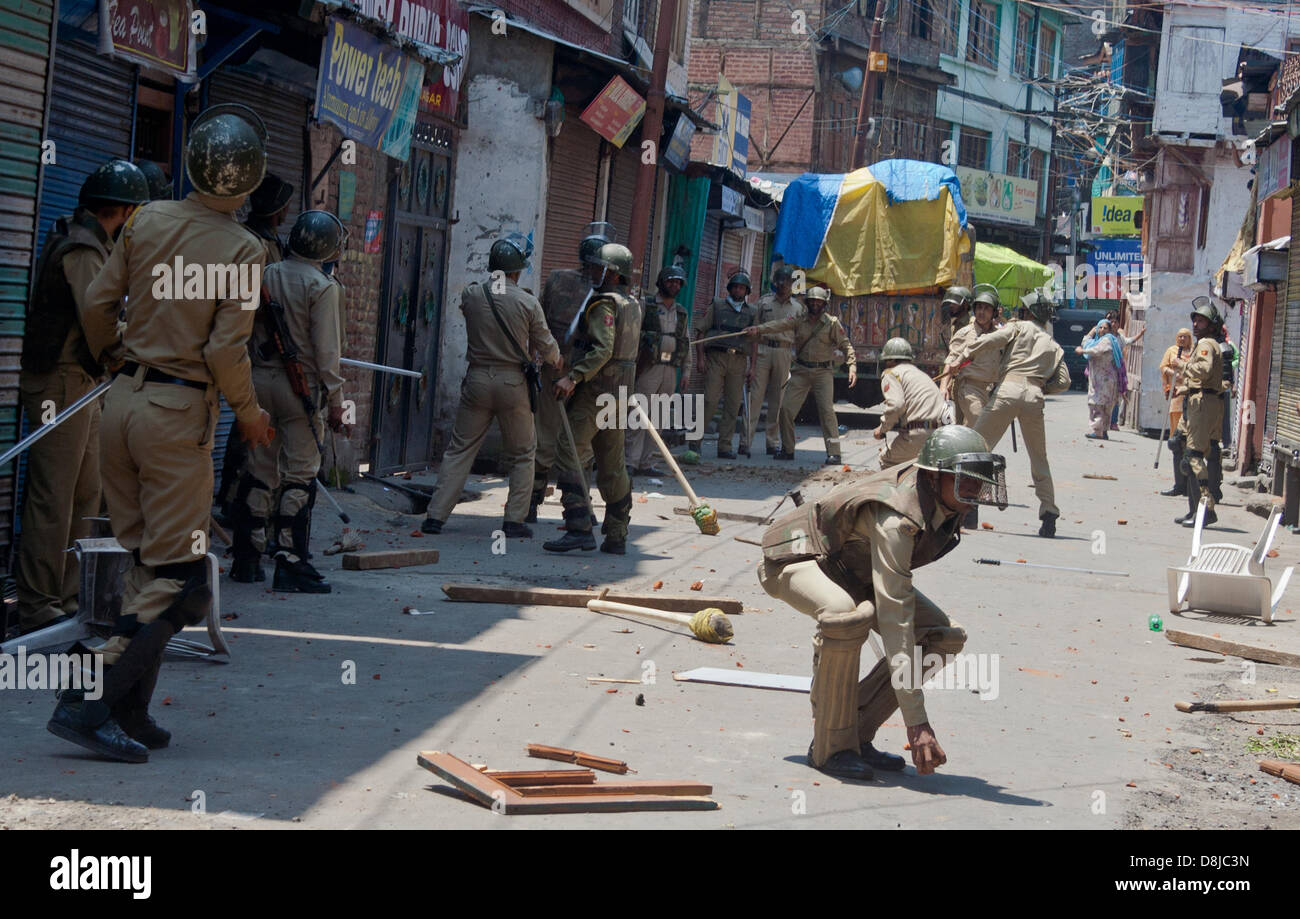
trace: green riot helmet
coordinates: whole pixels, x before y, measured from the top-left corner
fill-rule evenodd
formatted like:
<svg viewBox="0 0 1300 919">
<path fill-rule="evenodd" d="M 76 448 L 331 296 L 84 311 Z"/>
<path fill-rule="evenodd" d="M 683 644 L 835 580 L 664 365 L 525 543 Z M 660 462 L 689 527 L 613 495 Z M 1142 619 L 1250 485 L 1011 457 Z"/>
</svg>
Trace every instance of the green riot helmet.
<svg viewBox="0 0 1300 919">
<path fill-rule="evenodd" d="M 508 274 L 525 270 L 530 266 L 529 259 L 532 252 L 532 246 L 528 239 L 518 232 L 512 232 L 495 241 L 489 251 L 489 271 L 502 271 Z"/>
<path fill-rule="evenodd" d="M 972 296 L 971 290 L 963 286 L 954 286 L 947 289 L 941 304 L 944 316 L 960 315 L 970 309 Z"/>
<path fill-rule="evenodd" d="M 136 164 L 146 178 L 149 186 L 149 194 L 150 200 L 171 200 L 173 193 L 172 183 L 167 179 L 164 170 L 156 163 L 148 160 L 144 160 Z"/>
<path fill-rule="evenodd" d="M 988 284 L 981 284 L 976 286 L 974 294 L 972 298 L 972 309 L 979 304 L 987 304 L 993 306 L 995 313 L 1000 314 L 1001 310 L 1000 298 L 996 287 Z"/>
<path fill-rule="evenodd" d="M 793 268 L 787 264 L 782 263 L 772 271 L 772 283 L 774 287 L 786 283 L 790 283 L 793 278 Z"/>
<path fill-rule="evenodd" d="M 969 504 L 987 504 L 1006 509 L 1005 457 L 990 452 L 984 438 L 973 429 L 962 425 L 945 425 L 932 432 L 923 445 L 915 462 L 916 468 L 955 475 L 954 491 L 960 500 Z"/>
<path fill-rule="evenodd" d="M 729 294 L 732 287 L 738 284 L 745 287 L 745 296 L 747 297 L 752 290 L 752 286 L 749 275 L 743 271 L 737 271 L 730 276 L 727 283 L 727 289 Z"/>
<path fill-rule="evenodd" d="M 912 346 L 905 338 L 895 337 L 888 340 L 884 345 L 880 354 L 880 361 L 900 360 L 909 361 L 915 360 L 915 356 Z"/>
<path fill-rule="evenodd" d="M 147 203 L 150 199 L 148 180 L 139 167 L 123 159 L 113 159 L 96 169 L 84 182 L 79 192 L 79 206 L 90 207 L 115 204 L 136 205 Z"/>
<path fill-rule="evenodd" d="M 626 280 L 630 278 L 632 273 L 633 259 L 632 252 L 626 247 L 616 243 L 607 243 L 602 246 L 597 254 L 597 263 L 608 270 L 616 273 Z"/>
<path fill-rule="evenodd" d="M 347 231 L 340 220 L 331 212 L 320 210 L 310 210 L 302 213 L 298 216 L 290 233 L 288 247 L 291 253 L 303 258 L 315 261 L 332 261 L 337 257 L 347 239 Z"/>
<path fill-rule="evenodd" d="M 673 264 L 666 266 L 660 270 L 656 280 L 656 285 L 659 291 L 666 296 L 665 284 L 672 280 L 679 280 L 684 286 L 687 281 L 687 274 L 681 266 Z"/>
<path fill-rule="evenodd" d="M 580 261 L 585 265 L 593 265 L 600 264 L 599 253 L 601 247 L 616 240 L 616 233 L 612 224 L 603 221 L 589 223 L 584 231 L 584 235 L 580 243 L 579 250 Z"/>
<path fill-rule="evenodd" d="M 185 156 L 186 172 L 196 191 L 218 198 L 238 198 L 249 194 L 257 188 L 265 175 L 267 160 L 267 131 L 261 118 L 250 108 L 235 102 L 210 107 L 198 116 L 191 126 Z"/>
<path fill-rule="evenodd" d="M 1022 297 L 1020 303 L 1020 309 L 1029 313 L 1037 323 L 1044 324 L 1054 318 L 1054 310 L 1052 302 L 1040 291 L 1035 291 Z"/>
<path fill-rule="evenodd" d="M 1223 319 L 1208 296 L 1199 296 L 1193 300 L 1193 309 L 1189 317 L 1200 316 L 1205 319 L 1213 326 L 1218 326 L 1223 324 Z"/>
<path fill-rule="evenodd" d="M 815 312 L 824 309 L 829 303 L 831 297 L 831 293 L 827 288 L 820 286 L 813 286 L 806 291 L 805 298 L 805 303 L 807 310 Z"/>
</svg>

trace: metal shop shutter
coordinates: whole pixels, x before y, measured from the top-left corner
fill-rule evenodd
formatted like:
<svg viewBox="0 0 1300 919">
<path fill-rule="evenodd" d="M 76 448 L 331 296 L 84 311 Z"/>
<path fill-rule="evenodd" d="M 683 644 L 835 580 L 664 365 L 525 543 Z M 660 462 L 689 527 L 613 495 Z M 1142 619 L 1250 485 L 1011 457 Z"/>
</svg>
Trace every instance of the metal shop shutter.
<svg viewBox="0 0 1300 919">
<path fill-rule="evenodd" d="M 715 295 L 716 275 L 718 271 L 718 251 L 720 235 L 720 219 L 715 215 L 706 213 L 698 257 L 698 277 L 696 281 L 694 302 L 692 306 L 692 316 L 710 305 Z"/>
<path fill-rule="evenodd" d="M 569 105 L 560 133 L 552 139 L 550 160 L 545 232 L 542 246 L 540 284 L 553 270 L 574 267 L 577 263 L 577 250 L 586 226 L 594 219 L 596 196 L 596 182 L 599 169 L 600 137 L 578 119 L 582 109 Z"/>
<path fill-rule="evenodd" d="M 46 166 L 40 200 L 38 246 L 43 244 L 49 228 L 58 217 L 72 213 L 76 206 L 80 187 L 89 174 L 111 158 L 131 158 L 131 120 L 135 90 L 134 67 L 96 54 L 91 45 L 61 37 L 55 49 L 54 72 L 47 137 L 55 142 L 55 162 Z"/>
<path fill-rule="evenodd" d="M 744 234 L 738 231 L 730 230 L 723 230 L 721 237 L 722 241 L 720 259 L 717 269 L 716 296 L 726 296 L 726 290 L 725 285 L 732 274 L 741 270 L 749 272 L 748 266 L 742 264 L 744 247 Z"/>
<path fill-rule="evenodd" d="M 293 184 L 294 190 L 285 224 L 281 229 L 281 235 L 285 237 L 301 209 L 304 189 L 313 177 L 306 177 L 305 135 L 310 101 L 292 92 L 232 71 L 220 70 L 212 75 L 209 85 L 209 104 L 239 103 L 251 107 L 265 122 L 269 134 L 268 171 Z"/>
<path fill-rule="evenodd" d="M 608 220 L 613 223 L 618 232 L 619 241 L 625 244 L 630 240 L 632 215 L 635 204 L 635 189 L 638 171 L 641 167 L 639 142 L 636 135 L 628 140 L 613 158 L 608 201 Z M 645 250 L 642 254 L 643 280 L 643 290 L 652 291 L 654 278 L 658 265 L 653 272 L 647 270 L 653 246 L 653 232 L 647 231 Z M 657 171 L 655 184 L 651 191 L 651 206 L 646 216 L 648 228 L 653 229 L 655 217 L 656 194 L 659 176 Z"/>
</svg>

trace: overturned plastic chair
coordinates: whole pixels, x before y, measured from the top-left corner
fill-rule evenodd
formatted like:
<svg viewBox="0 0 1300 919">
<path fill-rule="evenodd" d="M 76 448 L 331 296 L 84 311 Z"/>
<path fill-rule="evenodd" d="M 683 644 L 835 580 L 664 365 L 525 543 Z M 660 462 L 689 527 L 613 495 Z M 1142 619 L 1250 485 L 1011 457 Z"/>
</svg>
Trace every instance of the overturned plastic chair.
<svg viewBox="0 0 1300 919">
<path fill-rule="evenodd" d="M 1255 548 L 1226 543 L 1201 544 L 1206 505 L 1203 500 L 1197 509 L 1191 554 L 1185 566 L 1167 568 L 1169 607 L 1171 614 L 1193 609 L 1222 614 L 1260 616 L 1265 623 L 1271 623 L 1274 611 L 1288 583 L 1294 568 L 1286 567 L 1274 589 L 1265 571 L 1265 560 L 1277 532 L 1282 510 L 1274 505 Z"/>
</svg>

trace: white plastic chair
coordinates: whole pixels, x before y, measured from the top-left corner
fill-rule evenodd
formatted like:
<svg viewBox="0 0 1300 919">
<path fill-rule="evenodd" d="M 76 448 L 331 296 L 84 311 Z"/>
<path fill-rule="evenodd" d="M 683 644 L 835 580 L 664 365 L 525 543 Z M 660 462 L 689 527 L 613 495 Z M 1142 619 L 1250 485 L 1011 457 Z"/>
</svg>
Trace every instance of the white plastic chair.
<svg viewBox="0 0 1300 919">
<path fill-rule="evenodd" d="M 1232 615 L 1259 615 L 1265 623 L 1271 623 L 1274 611 L 1284 592 L 1294 567 L 1286 567 L 1275 589 L 1265 571 L 1265 559 L 1278 530 L 1282 509 L 1274 505 L 1255 548 L 1226 543 L 1201 544 L 1206 505 L 1203 500 L 1197 510 L 1191 553 L 1185 566 L 1167 568 L 1167 576 L 1170 613 L 1176 613 L 1189 609 Z"/>
</svg>

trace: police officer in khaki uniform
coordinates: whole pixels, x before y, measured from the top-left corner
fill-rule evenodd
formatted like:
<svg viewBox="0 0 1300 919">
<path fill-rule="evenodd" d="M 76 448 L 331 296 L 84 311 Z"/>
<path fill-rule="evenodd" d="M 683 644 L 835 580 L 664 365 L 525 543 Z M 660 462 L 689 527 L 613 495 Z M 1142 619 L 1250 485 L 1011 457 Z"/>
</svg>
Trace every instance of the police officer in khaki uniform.
<svg viewBox="0 0 1300 919">
<path fill-rule="evenodd" d="M 143 160 L 136 164 L 148 181 L 150 200 L 173 200 L 173 195 L 172 183 L 168 180 L 164 171 L 157 163 L 147 160 Z"/>
<path fill-rule="evenodd" d="M 841 461 L 837 422 L 834 409 L 833 367 L 836 349 L 843 349 L 848 367 L 848 384 L 850 388 L 857 384 L 856 353 L 839 319 L 825 311 L 831 295 L 826 288 L 818 286 L 810 289 L 806 295 L 805 312 L 798 316 L 766 322 L 747 331 L 753 338 L 775 333 L 794 332 L 793 367 L 781 397 L 780 426 L 782 450 L 774 456 L 779 460 L 793 460 L 795 447 L 795 418 L 811 390 L 815 398 L 827 453 L 826 465 L 839 465 Z"/>
<path fill-rule="evenodd" d="M 721 400 L 723 409 L 718 428 L 717 455 L 718 459 L 737 459 L 737 454 L 731 449 L 748 373 L 747 362 L 751 349 L 739 334 L 697 346 L 696 352 L 697 366 L 705 370 L 705 384 L 703 424 L 707 427 Z M 749 276 L 744 272 L 736 272 L 728 280 L 726 298 L 715 298 L 709 308 L 701 311 L 695 316 L 694 327 L 697 339 L 742 332 L 754 325 L 754 311 L 747 301 L 751 288 Z M 688 448 L 701 453 L 701 442 L 688 443 Z"/>
<path fill-rule="evenodd" d="M 752 443 L 759 413 L 766 398 L 767 408 L 765 428 L 765 442 L 767 455 L 776 455 L 780 450 L 778 444 L 780 411 L 784 386 L 789 377 L 793 356 L 794 334 L 793 329 L 769 334 L 753 342 L 751 355 L 752 377 L 749 388 L 749 429 L 747 443 Z M 791 296 L 793 270 L 783 264 L 773 272 L 773 291 L 757 300 L 755 325 L 798 317 L 804 310 L 803 302 Z"/>
<path fill-rule="evenodd" d="M 136 212 L 88 292 L 82 321 L 91 354 L 100 357 L 123 346 L 125 356 L 106 399 L 101 428 L 101 473 L 114 534 L 137 562 L 126 574 L 122 610 L 111 637 L 99 648 L 108 666 L 101 699 L 92 701 L 75 691 L 65 692 L 47 727 L 59 736 L 116 759 L 143 763 L 150 749 L 166 746 L 170 737 L 146 713 L 166 643 L 179 629 L 202 622 L 211 605 L 203 538 L 209 529 L 213 478 L 211 451 L 221 392 L 233 409 L 245 439 L 254 444 L 269 443 L 274 432 L 254 393 L 247 345 L 255 314 L 236 294 L 201 281 L 197 291 L 178 276 L 168 292 L 155 267 L 234 265 L 237 273 L 262 272 L 264 249 L 233 217 L 266 170 L 266 129 L 256 114 L 240 104 L 206 109 L 191 125 L 185 165 L 194 191 L 181 201 L 156 201 Z M 125 331 L 118 333 L 119 303 L 128 296 Z"/>
<path fill-rule="evenodd" d="M 625 457 L 625 419 L 617 419 L 612 426 L 607 423 L 609 401 L 616 401 L 621 387 L 630 392 L 633 385 L 642 324 L 641 306 L 627 294 L 627 282 L 632 272 L 633 254 L 624 246 L 611 243 L 600 247 L 597 264 L 590 267 L 589 279 L 596 294 L 584 309 L 573 342 L 572 367 L 554 386 L 555 396 L 568 399 L 567 416 L 573 433 L 578 465 L 572 456 L 560 456 L 558 477 L 564 506 L 565 534 L 559 539 L 544 543 L 543 548 L 555 552 L 595 549 L 589 488 L 584 495 L 585 472 L 595 460 L 598 489 L 606 505 L 601 552 L 625 554 L 632 499 Z"/>
<path fill-rule="evenodd" d="M 874 749 L 875 732 L 900 707 L 914 764 L 920 774 L 929 774 L 947 761 L 928 720 L 921 683 L 935 671 L 932 667 L 919 682 L 915 677 L 926 655 L 951 655 L 962 651 L 967 633 L 913 586 L 913 572 L 957 547 L 961 517 L 977 502 L 1006 506 L 1004 458 L 989 452 L 982 438 L 971 429 L 952 424 L 930 434 L 917 460 L 875 473 L 859 483 L 844 485 L 776 520 L 765 533 L 758 575 L 764 591 L 816 620 L 811 696 L 814 726 L 808 764 L 828 774 L 851 779 L 872 779 L 873 768 L 894 771 L 904 768 L 903 758 Z M 863 680 L 858 680 L 861 646 L 874 628 L 883 640 L 885 655 Z"/>
<path fill-rule="evenodd" d="M 1059 510 L 1054 500 L 1054 488 L 1046 450 L 1044 416 L 1044 395 L 1062 392 L 1070 386 L 1062 348 L 1050 337 L 1044 328 L 1051 315 L 1051 303 L 1040 295 L 1029 295 L 1023 309 L 1034 318 L 1009 322 L 999 330 L 980 336 L 966 345 L 958 356 L 957 364 L 979 360 L 986 350 L 998 354 L 1000 371 L 997 386 L 973 427 L 994 449 L 1012 422 L 1018 421 L 1030 462 L 1035 491 L 1039 500 L 1040 536 L 1054 537 Z"/>
<path fill-rule="evenodd" d="M 521 272 L 529 267 L 530 244 L 516 232 L 494 242 L 489 253 L 489 271 L 494 273 L 487 283 L 471 283 L 461 293 L 461 308 L 466 320 L 468 365 L 451 443 L 444 455 L 436 490 L 421 529 L 437 535 L 460 497 L 472 465 L 494 419 L 501 429 L 503 463 L 508 469 L 509 488 L 502 530 L 507 537 L 530 538 L 533 532 L 525 524 L 534 467 L 535 433 L 530 398 L 539 404 L 551 396 L 545 391 L 530 396 L 522 364 L 536 352 L 555 369 L 562 367 L 560 350 L 548 328 L 539 300 L 516 285 Z"/>
<path fill-rule="evenodd" d="M 278 231 L 287 216 L 295 186 L 268 172 L 259 187 L 249 197 L 249 213 L 244 225 L 262 241 L 266 251 L 266 262 L 268 266 L 286 258 L 289 251 Z"/>
<path fill-rule="evenodd" d="M 646 414 L 654 397 L 670 396 L 678 391 L 689 346 L 689 322 L 687 309 L 675 300 L 687 278 L 684 269 L 677 265 L 669 265 L 660 270 L 656 283 L 659 295 L 647 297 L 643 313 L 636 393 L 646 400 Z M 626 439 L 626 462 L 631 475 L 661 476 L 665 473 L 652 463 L 658 452 L 655 443 L 643 427 L 635 427 L 628 431 Z"/>
<path fill-rule="evenodd" d="M 1224 404 L 1221 394 L 1223 390 L 1223 358 L 1218 342 L 1223 319 L 1208 298 L 1197 298 L 1195 309 L 1190 313 L 1196 344 L 1182 369 L 1181 382 L 1185 394 L 1183 414 L 1179 421 L 1178 434 L 1185 444 L 1184 459 L 1187 464 L 1188 488 L 1188 512 L 1174 521 L 1188 527 L 1194 526 L 1198 504 L 1203 501 L 1207 507 L 1204 523 L 1208 525 L 1217 522 L 1214 489 L 1214 471 L 1207 462 L 1207 453 L 1215 460 L 1222 432 Z"/>
<path fill-rule="evenodd" d="M 45 240 L 27 312 L 19 381 L 23 411 L 34 429 L 97 386 L 105 368 L 89 352 L 80 320 L 88 287 L 107 258 L 114 239 L 136 207 L 149 201 L 148 181 L 141 170 L 124 160 L 112 160 L 92 173 L 82 185 L 75 213 L 57 220 Z M 100 407 L 97 399 L 31 446 L 28 457 L 21 541 L 15 570 L 20 628 L 26 634 L 78 612 L 79 566 L 75 555 L 66 551 L 77 540 L 92 535 L 86 518 L 98 515 L 100 508 L 99 438 Z"/>
<path fill-rule="evenodd" d="M 906 339 L 896 337 L 886 342 L 879 357 L 886 368 L 880 379 L 885 408 L 879 426 L 872 432 L 876 440 L 883 440 L 892 429 L 896 435 L 880 452 L 880 464 L 883 469 L 912 460 L 918 455 L 929 434 L 941 426 L 945 405 L 939 389 L 926 373 L 914 365 L 915 354 Z"/>
<path fill-rule="evenodd" d="M 945 321 L 945 336 L 950 348 L 953 340 L 961 329 L 968 325 L 971 319 L 971 309 L 972 293 L 970 289 L 963 286 L 952 286 L 946 290 L 941 306 L 942 315 Z"/>
<path fill-rule="evenodd" d="M 974 321 L 959 328 L 950 341 L 949 354 L 945 362 L 940 389 L 944 400 L 952 398 L 957 408 L 958 422 L 973 427 L 988 400 L 990 391 L 997 382 L 1000 370 L 999 354 L 994 351 L 984 351 L 963 366 L 958 359 L 970 343 L 979 337 L 995 330 L 1001 309 L 996 288 L 982 290 L 974 297 Z"/>
<path fill-rule="evenodd" d="M 317 209 L 300 213 L 291 232 L 287 258 L 267 267 L 263 284 L 270 300 L 261 304 L 249 347 L 258 402 L 268 410 L 277 435 L 268 446 L 251 449 L 235 493 L 231 579 L 242 583 L 265 580 L 259 559 L 268 549 L 268 527 L 274 535 L 275 590 L 329 594 L 331 586 L 309 561 L 310 518 L 315 499 L 321 461 L 319 406 L 326 405 L 330 429 L 343 432 L 343 382 L 340 367 L 342 285 L 323 271 L 321 263 L 338 258 L 347 234 L 337 216 Z M 281 314 L 290 345 L 295 349 L 313 408 L 310 412 L 293 388 L 292 378 L 276 345 L 273 309 Z"/>
<path fill-rule="evenodd" d="M 541 306 L 550 332 L 560 349 L 563 362 L 568 363 L 579 316 L 593 295 L 588 275 L 590 267 L 597 264 L 598 252 L 603 245 L 614 241 L 615 230 L 609 223 L 593 222 L 587 226 L 579 246 L 580 267 L 576 269 L 555 269 L 546 279 L 541 298 Z M 563 368 L 557 369 L 547 362 L 541 362 L 541 391 L 535 414 L 536 445 L 531 502 L 525 523 L 537 522 L 537 508 L 543 501 L 551 472 L 558 458 L 565 458 L 571 451 L 563 437 L 560 415 L 563 410 L 562 403 L 550 397 L 555 383 L 563 374 Z"/>
</svg>

